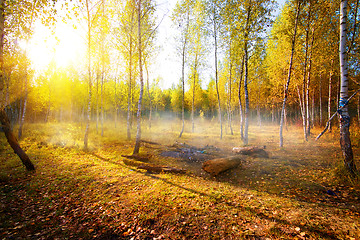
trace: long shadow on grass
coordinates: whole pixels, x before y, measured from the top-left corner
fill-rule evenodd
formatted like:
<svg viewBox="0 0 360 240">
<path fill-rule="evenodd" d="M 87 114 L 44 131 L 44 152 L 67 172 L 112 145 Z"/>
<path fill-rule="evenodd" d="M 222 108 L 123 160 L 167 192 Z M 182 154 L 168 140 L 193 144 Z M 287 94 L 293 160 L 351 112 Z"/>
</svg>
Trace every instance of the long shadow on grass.
<svg viewBox="0 0 360 240">
<path fill-rule="evenodd" d="M 234 204 L 233 202 L 224 200 L 214 195 L 195 190 L 178 184 L 170 181 L 159 176 L 145 172 L 139 170 L 118 162 L 112 161 L 109 159 L 98 155 L 94 153 L 89 153 L 93 156 L 103 161 L 123 167 L 135 172 L 143 175 L 150 178 L 158 180 L 170 185 L 201 196 L 208 198 L 216 204 L 224 204 L 232 208 L 236 209 L 240 209 L 258 217 L 272 222 L 276 222 L 283 226 L 295 226 L 295 224 L 289 221 L 272 216 L 269 216 L 263 213 L 261 209 L 256 209 L 243 206 L 239 204 Z M 328 239 L 338 239 L 335 234 L 329 233 L 323 230 L 309 226 L 303 226 L 301 230 L 311 233 L 319 235 Z M 282 234 L 289 235 L 289 233 L 282 232 Z M 192 177 L 191 174 L 187 176 Z"/>
<path fill-rule="evenodd" d="M 94 153 L 88 153 L 91 155 L 103 161 L 113 164 L 115 164 L 128 169 L 132 171 L 136 172 L 148 177 L 158 180 L 160 180 L 166 183 L 179 188 L 190 192 L 195 193 L 202 196 L 208 197 L 212 199 L 217 199 L 215 195 L 212 196 L 212 195 L 205 193 L 189 188 L 185 187 L 175 183 L 171 182 L 166 179 L 156 176 L 153 174 L 139 170 L 118 162 L 112 161 L 111 160 L 98 155 Z M 191 175 L 187 175 L 190 176 L 191 178 Z"/>
</svg>

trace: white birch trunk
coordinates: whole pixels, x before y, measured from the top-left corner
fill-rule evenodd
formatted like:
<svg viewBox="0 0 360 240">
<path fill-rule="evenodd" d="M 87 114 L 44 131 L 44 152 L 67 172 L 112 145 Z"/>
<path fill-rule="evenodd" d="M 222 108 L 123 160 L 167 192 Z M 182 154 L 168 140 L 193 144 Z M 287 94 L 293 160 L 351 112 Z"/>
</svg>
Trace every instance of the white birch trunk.
<svg viewBox="0 0 360 240">
<path fill-rule="evenodd" d="M 142 54 L 141 27 L 141 0 L 138 0 L 138 44 L 139 64 L 140 84 L 140 91 L 138 103 L 137 116 L 137 131 L 135 145 L 134 149 L 133 154 L 138 154 L 140 149 L 141 133 L 141 114 L 142 106 L 143 90 L 144 86 L 143 79 L 142 58 Z"/>
<path fill-rule="evenodd" d="M 346 47 L 347 31 L 346 27 L 347 17 L 347 0 L 341 0 L 340 7 L 340 36 L 339 47 L 340 69 L 341 83 L 340 88 L 340 92 L 339 107 L 343 107 L 340 113 L 340 145 L 343 153 L 344 159 L 344 163 L 345 167 L 350 173 L 354 174 L 356 170 L 356 166 L 354 162 L 352 148 L 350 138 L 350 116 L 348 112 L 348 108 L 347 104 L 348 98 L 348 90 L 349 86 L 348 71 Z"/>
<path fill-rule="evenodd" d="M 88 137 L 90 129 L 91 108 L 92 92 L 92 88 L 91 69 L 91 25 L 90 12 L 90 8 L 88 0 L 86 2 L 87 14 L 88 34 L 87 38 L 88 42 L 88 88 L 88 104 L 87 108 L 86 125 L 85 133 L 84 138 L 84 149 L 88 149 Z"/>
</svg>

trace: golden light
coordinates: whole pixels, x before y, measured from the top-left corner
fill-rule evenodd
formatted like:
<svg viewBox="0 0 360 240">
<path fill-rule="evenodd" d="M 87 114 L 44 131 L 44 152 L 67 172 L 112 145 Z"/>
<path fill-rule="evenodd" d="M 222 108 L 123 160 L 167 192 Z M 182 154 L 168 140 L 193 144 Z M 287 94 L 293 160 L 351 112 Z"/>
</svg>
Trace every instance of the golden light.
<svg viewBox="0 0 360 240">
<path fill-rule="evenodd" d="M 74 29 L 72 25 L 61 22 L 57 23 L 54 30 L 52 30 L 38 22 L 36 22 L 33 35 L 25 48 L 29 58 L 32 63 L 32 67 L 37 71 L 42 71 L 46 69 L 51 61 L 54 61 L 57 67 L 66 67 L 70 65 L 79 64 L 84 58 L 86 50 L 84 40 L 81 35 Z"/>
</svg>

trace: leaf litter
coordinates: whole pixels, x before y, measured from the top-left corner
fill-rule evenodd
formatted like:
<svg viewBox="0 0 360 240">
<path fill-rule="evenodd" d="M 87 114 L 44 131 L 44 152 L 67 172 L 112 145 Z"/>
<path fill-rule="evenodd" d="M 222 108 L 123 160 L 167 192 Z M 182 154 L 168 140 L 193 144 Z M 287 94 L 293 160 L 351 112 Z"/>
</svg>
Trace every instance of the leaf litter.
<svg viewBox="0 0 360 240">
<path fill-rule="evenodd" d="M 215 178 L 201 172 L 199 161 L 185 161 L 173 156 L 160 155 L 164 149 L 160 146 L 154 147 L 144 143 L 143 154 L 150 154 L 150 163 L 186 168 L 189 173 L 184 175 L 172 174 L 151 174 L 124 164 L 121 155 L 129 153 L 133 142 L 109 138 L 101 140 L 98 147 L 87 153 L 76 147 L 57 146 L 51 143 L 45 144 L 43 140 L 23 140 L 22 144 L 26 146 L 29 154 L 36 163 L 37 171 L 29 175 L 17 162 L 15 157 L 8 157 L 11 150 L 0 151 L 1 164 L 0 199 L 0 238 L 32 239 L 203 239 L 359 239 L 359 185 L 339 177 L 334 169 L 335 162 L 333 144 L 304 143 L 291 145 L 283 149 L 278 149 L 275 143 L 267 143 L 271 158 L 248 158 L 241 167 L 227 171 Z M 237 140 L 226 140 L 222 142 L 210 138 L 208 143 L 187 136 L 182 141 L 195 151 L 202 151 L 209 145 L 214 152 L 225 151 L 238 145 Z M 158 138 L 153 140 L 167 147 L 169 140 Z M 257 144 L 265 143 L 258 140 Z"/>
</svg>

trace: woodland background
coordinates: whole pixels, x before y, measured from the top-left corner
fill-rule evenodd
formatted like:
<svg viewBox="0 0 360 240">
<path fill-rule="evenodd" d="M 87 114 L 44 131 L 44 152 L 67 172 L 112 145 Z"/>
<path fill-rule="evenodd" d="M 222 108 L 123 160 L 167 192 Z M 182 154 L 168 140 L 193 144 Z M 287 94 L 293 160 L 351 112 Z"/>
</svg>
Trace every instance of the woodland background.
<svg viewBox="0 0 360 240">
<path fill-rule="evenodd" d="M 158 76 L 153 76 L 148 71 L 161 43 L 157 42 L 156 33 L 160 21 L 156 14 L 157 2 L 143 1 L 144 12 L 141 18 L 142 57 L 145 89 L 143 96 L 142 118 L 180 118 L 183 104 L 186 119 L 202 118 L 211 119 L 219 118 L 231 133 L 243 129 L 245 112 L 254 125 L 266 121 L 275 123 L 279 122 L 291 51 L 291 41 L 294 30 L 297 1 L 288 1 L 275 19 L 271 14 L 276 5 L 274 1 L 181 1 L 172 12 L 179 59 L 184 67 L 178 83 L 169 89 L 160 89 Z M 64 4 L 65 11 L 76 15 L 86 30 L 88 54 L 81 65 L 59 67 L 55 60 L 49 63 L 47 69 L 41 72 L 32 68 L 24 48 L 17 44 L 21 39 L 28 40 L 31 36 L 31 26 L 36 19 L 41 18 L 45 24 L 52 24 L 54 20 L 64 18 L 56 13 L 56 8 L 41 1 L 33 2 L 24 1 L 17 4 L 6 2 L 10 8 L 5 22 L 4 71 L 2 102 L 13 124 L 19 123 L 19 138 L 24 122 L 72 121 L 83 122 L 90 116 L 91 121 L 96 121 L 96 127 L 100 129 L 105 121 L 112 121 L 115 126 L 119 119 L 127 118 L 127 128 L 131 128 L 135 118 L 140 91 L 140 79 L 136 9 L 133 1 L 86 1 Z M 305 126 L 324 125 L 329 115 L 337 109 L 339 92 L 339 1 L 305 1 L 301 6 L 295 45 L 293 68 L 286 109 L 286 122 Z M 359 76 L 359 60 L 358 1 L 349 1 L 348 26 L 348 51 L 350 90 L 356 89 Z M 350 114 L 354 116 L 359 112 L 358 100 L 350 102 Z M 181 98 L 184 90 L 184 105 Z M 215 56 L 215 62 L 209 61 Z"/>
</svg>

